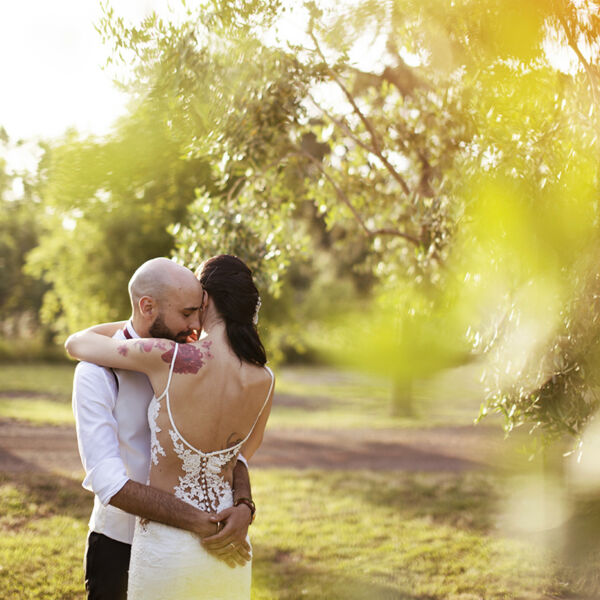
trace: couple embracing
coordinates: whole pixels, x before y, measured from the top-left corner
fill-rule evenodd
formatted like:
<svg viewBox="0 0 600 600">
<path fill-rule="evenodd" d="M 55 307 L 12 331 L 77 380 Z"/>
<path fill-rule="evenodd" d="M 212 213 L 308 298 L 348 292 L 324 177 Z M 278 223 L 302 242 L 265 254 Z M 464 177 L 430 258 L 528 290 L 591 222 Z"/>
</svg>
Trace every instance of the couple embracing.
<svg viewBox="0 0 600 600">
<path fill-rule="evenodd" d="M 129 284 L 133 315 L 128 322 L 99 325 L 73 335 L 65 342 L 68 353 L 82 361 L 76 368 L 73 396 L 79 447 L 86 474 L 83 486 L 96 493 L 86 551 L 86 587 L 89 599 L 245 599 L 250 599 L 251 553 L 247 532 L 254 515 L 246 459 L 251 458 L 261 442 L 271 406 L 274 382 L 256 327 L 260 299 L 249 268 L 235 256 L 221 255 L 204 262 L 197 274 L 165 258 L 150 259 L 135 272 Z"/>
</svg>

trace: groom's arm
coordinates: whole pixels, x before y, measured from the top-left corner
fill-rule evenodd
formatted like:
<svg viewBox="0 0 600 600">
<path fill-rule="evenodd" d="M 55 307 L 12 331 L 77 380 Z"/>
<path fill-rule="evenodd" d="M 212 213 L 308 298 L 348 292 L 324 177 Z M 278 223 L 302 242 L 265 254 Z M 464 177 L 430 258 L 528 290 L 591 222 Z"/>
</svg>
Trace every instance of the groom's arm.
<svg viewBox="0 0 600 600">
<path fill-rule="evenodd" d="M 234 507 L 226 521 L 225 526 L 217 536 L 217 519 L 212 515 L 196 508 L 168 492 L 130 480 L 110 499 L 110 504 L 126 512 L 151 520 L 196 533 L 202 538 L 214 536 L 216 543 L 206 545 L 207 549 L 222 548 L 223 539 L 241 546 L 240 553 L 246 560 L 250 560 L 249 547 L 245 539 L 252 515 L 249 507 L 245 504 Z M 233 474 L 234 502 L 241 498 L 251 499 L 251 490 L 248 471 L 244 458 L 238 460 Z"/>
<path fill-rule="evenodd" d="M 110 504 L 126 512 L 137 515 L 143 518 L 163 523 L 178 528 L 187 530 L 197 534 L 201 537 L 215 536 L 217 532 L 217 520 L 209 513 L 200 510 L 178 498 L 171 493 L 130 480 L 110 499 Z M 250 509 L 244 504 L 231 509 L 231 514 L 226 520 L 226 527 L 220 532 L 232 538 L 227 543 L 233 542 L 241 547 L 239 553 L 247 560 L 250 560 L 249 547 L 245 539 L 250 521 Z M 240 460 L 234 472 L 237 471 L 237 479 L 241 493 L 250 494 L 250 487 L 247 469 Z M 239 497 L 249 497 L 249 495 L 241 495 L 235 494 Z M 225 536 L 219 535 L 219 539 Z"/>
<path fill-rule="evenodd" d="M 110 500 L 110 504 L 124 511 L 146 519 L 163 523 L 178 528 L 187 530 L 197 534 L 201 537 L 206 537 L 214 534 L 217 528 L 216 524 L 210 520 L 210 514 L 202 511 L 178 498 L 171 493 L 146 485 L 141 484 L 129 479 L 125 484 Z"/>
<path fill-rule="evenodd" d="M 233 472 L 233 496 L 234 504 L 239 500 L 243 498 L 252 499 L 251 488 L 249 476 L 248 465 L 244 457 L 240 454 Z"/>
</svg>

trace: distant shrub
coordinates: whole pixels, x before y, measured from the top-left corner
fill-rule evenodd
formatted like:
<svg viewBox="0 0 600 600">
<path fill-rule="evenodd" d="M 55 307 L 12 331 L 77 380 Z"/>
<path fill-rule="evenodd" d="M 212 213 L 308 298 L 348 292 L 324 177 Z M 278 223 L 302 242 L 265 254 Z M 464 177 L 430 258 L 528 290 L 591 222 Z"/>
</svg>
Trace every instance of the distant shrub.
<svg viewBox="0 0 600 600">
<path fill-rule="evenodd" d="M 35 362 L 39 361 L 50 362 L 69 362 L 61 345 L 60 346 L 46 341 L 38 337 L 28 338 L 11 338 L 0 337 L 0 363 L 21 362 Z"/>
</svg>

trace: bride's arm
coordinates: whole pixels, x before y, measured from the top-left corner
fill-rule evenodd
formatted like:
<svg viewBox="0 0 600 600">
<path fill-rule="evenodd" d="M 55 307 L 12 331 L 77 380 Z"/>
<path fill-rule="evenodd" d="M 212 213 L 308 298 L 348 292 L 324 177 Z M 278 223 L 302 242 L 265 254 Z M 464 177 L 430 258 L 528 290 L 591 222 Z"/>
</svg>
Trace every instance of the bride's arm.
<svg viewBox="0 0 600 600">
<path fill-rule="evenodd" d="M 176 343 L 168 340 L 149 338 L 125 340 L 119 340 L 107 336 L 116 324 L 96 326 L 70 335 L 65 344 L 65 348 L 69 355 L 78 359 L 108 367 L 126 369 L 138 371 L 148 374 L 155 372 L 161 363 L 170 363 Z M 103 332 L 98 333 L 96 328 Z"/>
<path fill-rule="evenodd" d="M 119 321 L 117 322 L 103 323 L 91 327 L 86 330 L 109 337 L 113 337 L 116 332 L 123 329 L 128 321 Z"/>
</svg>

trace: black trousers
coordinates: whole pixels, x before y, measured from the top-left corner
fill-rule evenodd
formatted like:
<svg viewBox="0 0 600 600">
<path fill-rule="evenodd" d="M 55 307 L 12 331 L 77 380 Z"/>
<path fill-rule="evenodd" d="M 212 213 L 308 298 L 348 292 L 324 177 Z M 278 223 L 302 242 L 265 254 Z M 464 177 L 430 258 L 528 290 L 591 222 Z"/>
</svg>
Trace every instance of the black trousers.
<svg viewBox="0 0 600 600">
<path fill-rule="evenodd" d="M 114 540 L 102 534 L 90 532 L 87 540 L 84 564 L 85 576 L 85 585 L 88 600 L 126 600 L 129 563 L 130 561 L 131 545 Z"/>
</svg>

